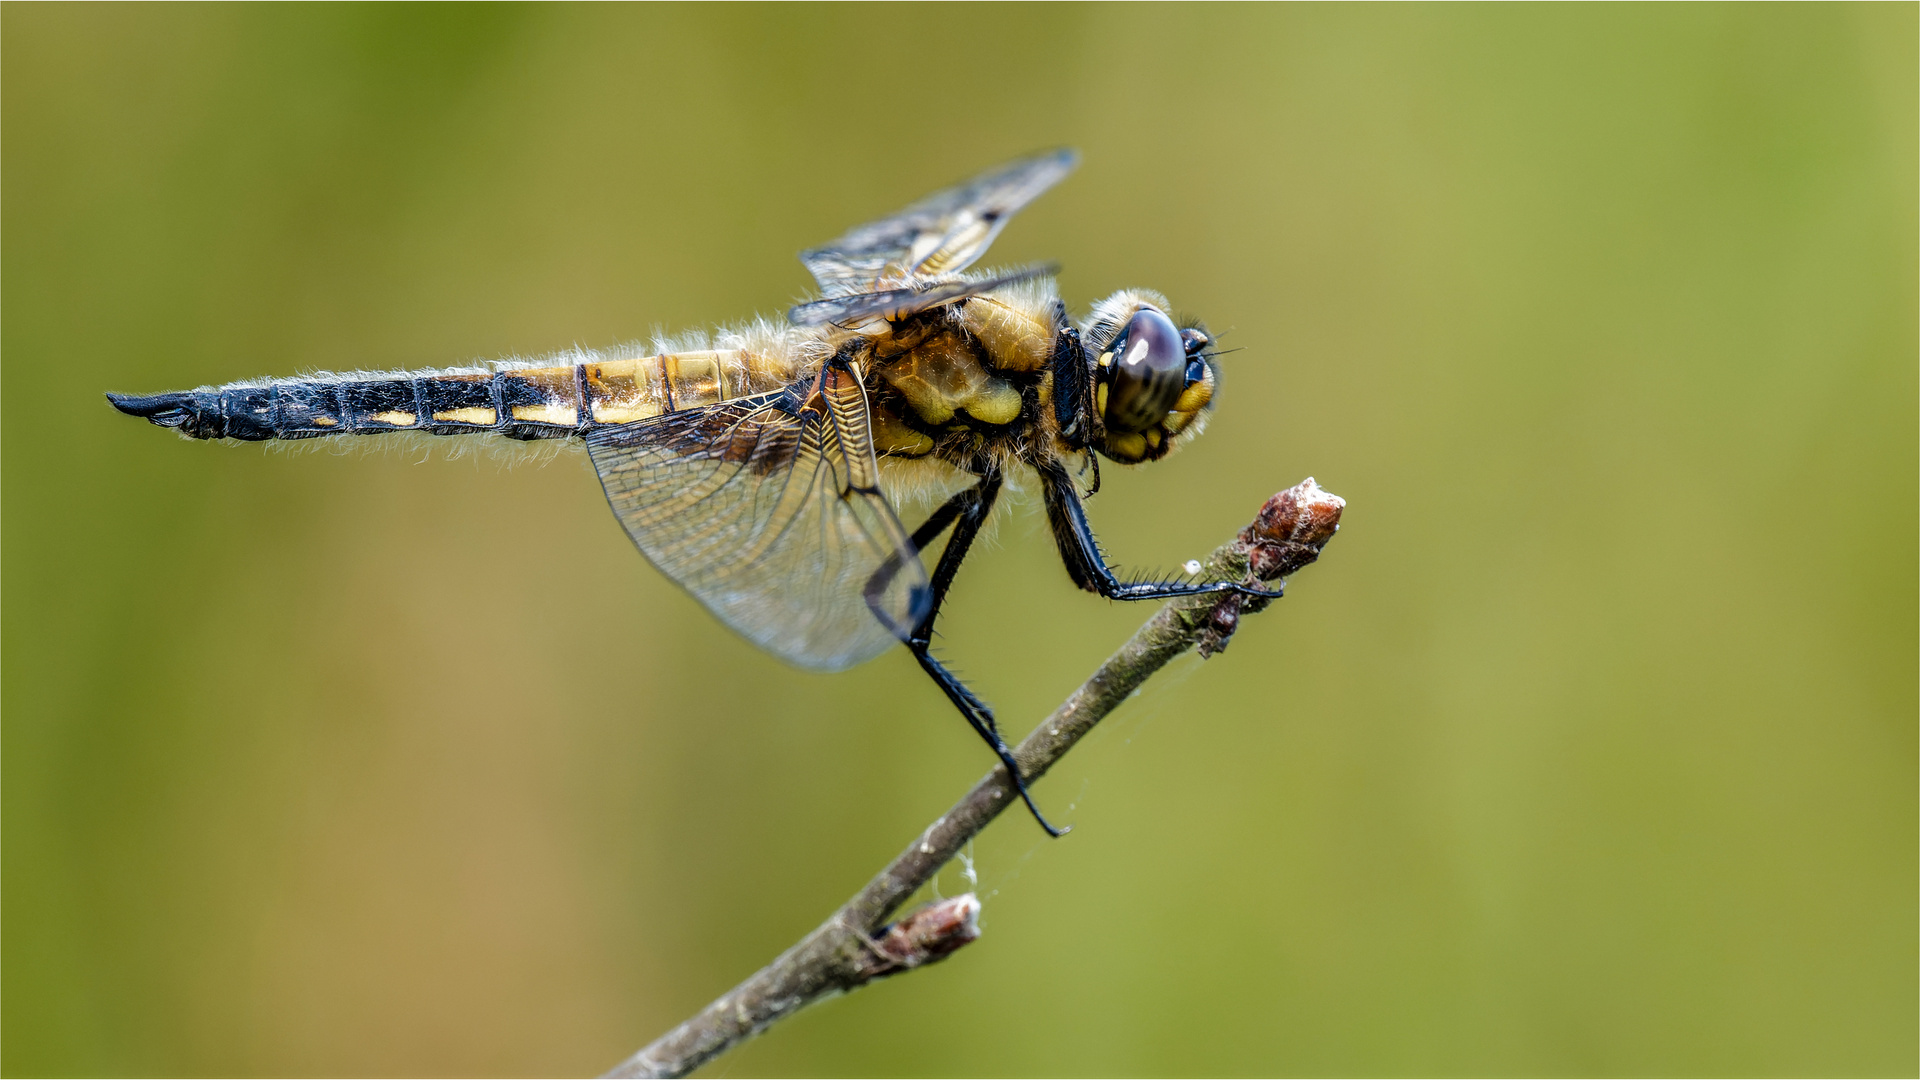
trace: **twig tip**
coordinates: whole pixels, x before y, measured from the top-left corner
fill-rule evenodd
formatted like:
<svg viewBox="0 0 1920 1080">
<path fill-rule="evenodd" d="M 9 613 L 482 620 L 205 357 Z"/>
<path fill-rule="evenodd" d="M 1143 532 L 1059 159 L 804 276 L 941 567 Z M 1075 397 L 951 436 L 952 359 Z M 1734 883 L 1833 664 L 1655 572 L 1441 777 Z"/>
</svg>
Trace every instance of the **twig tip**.
<svg viewBox="0 0 1920 1080">
<path fill-rule="evenodd" d="M 1300 483 L 1273 496 L 1261 509 L 1255 520 L 1240 536 L 1249 549 L 1249 566 L 1255 575 L 1265 581 L 1282 577 L 1312 562 L 1337 531 L 1346 503 L 1344 499 L 1319 487 L 1314 478 L 1308 477 Z"/>
<path fill-rule="evenodd" d="M 978 938 L 980 933 L 978 922 L 981 905 L 976 895 L 970 892 L 963 895 L 926 904 L 878 932 L 874 938 L 874 947 L 889 963 L 886 973 L 913 968 L 942 959 Z"/>
</svg>

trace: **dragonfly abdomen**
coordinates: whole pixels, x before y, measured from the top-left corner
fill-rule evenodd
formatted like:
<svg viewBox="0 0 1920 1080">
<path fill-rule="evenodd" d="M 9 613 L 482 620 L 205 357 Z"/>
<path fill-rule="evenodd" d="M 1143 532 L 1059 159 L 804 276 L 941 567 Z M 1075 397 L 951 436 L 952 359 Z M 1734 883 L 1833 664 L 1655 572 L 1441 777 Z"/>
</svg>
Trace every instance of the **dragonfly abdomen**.
<svg viewBox="0 0 1920 1080">
<path fill-rule="evenodd" d="M 195 438 L 256 441 L 311 438 L 330 435 L 414 432 L 436 435 L 491 434 L 524 440 L 576 437 L 599 427 L 630 423 L 778 388 L 778 375 L 743 350 L 708 350 L 623 359 L 599 359 L 563 366 L 520 366 L 372 376 L 322 377 L 237 384 L 146 396 L 108 394 L 114 407 Z"/>
</svg>

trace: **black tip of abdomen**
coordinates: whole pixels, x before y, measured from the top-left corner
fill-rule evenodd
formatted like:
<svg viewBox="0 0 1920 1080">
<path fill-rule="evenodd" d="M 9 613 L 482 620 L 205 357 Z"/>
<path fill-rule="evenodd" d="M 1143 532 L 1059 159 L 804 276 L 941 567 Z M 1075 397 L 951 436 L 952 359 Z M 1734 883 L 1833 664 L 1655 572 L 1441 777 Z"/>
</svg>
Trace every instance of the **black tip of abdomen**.
<svg viewBox="0 0 1920 1080">
<path fill-rule="evenodd" d="M 186 393 L 172 393 L 142 396 L 107 393 L 106 397 L 116 409 L 129 415 L 145 417 L 159 426 L 180 428 L 195 416 L 193 395 Z"/>
<path fill-rule="evenodd" d="M 106 397 L 115 408 L 124 413 L 145 418 L 159 426 L 178 429 L 195 438 L 218 438 L 225 434 L 220 423 L 220 411 L 217 404 L 204 401 L 198 392 L 172 392 L 145 396 L 108 393 Z"/>
</svg>

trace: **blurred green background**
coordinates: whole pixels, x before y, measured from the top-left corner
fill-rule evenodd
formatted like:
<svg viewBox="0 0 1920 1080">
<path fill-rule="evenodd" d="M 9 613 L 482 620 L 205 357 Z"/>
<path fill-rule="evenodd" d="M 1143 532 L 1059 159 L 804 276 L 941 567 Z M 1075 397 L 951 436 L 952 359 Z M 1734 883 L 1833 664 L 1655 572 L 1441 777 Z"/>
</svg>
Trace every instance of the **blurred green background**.
<svg viewBox="0 0 1920 1080">
<path fill-rule="evenodd" d="M 1222 657 L 1165 672 L 1037 789 L 1076 832 L 1058 843 L 1012 814 L 976 845 L 986 935 L 947 964 L 815 1008 L 711 1068 L 713 1074 L 1907 1074 L 1916 1061 L 1916 7 L 85 7 L 12 5 L 0 13 L 4 458 L 4 1071 L 9 1074 L 597 1073 L 726 989 L 817 922 L 986 769 L 986 753 L 902 652 L 838 677 L 790 671 L 730 635 L 632 552 L 579 456 L 535 467 L 379 450 L 343 455 L 187 443 L 110 411 L 100 396 L 323 368 L 425 366 L 624 339 L 781 310 L 808 286 L 793 252 L 1011 155 L 1077 144 L 1085 166 L 1008 230 L 992 261 L 1060 260 L 1075 310 L 1123 285 L 1159 287 L 1238 345 L 1211 432 L 1162 466 L 1110 474 L 1092 514 L 1123 564 L 1171 567 L 1231 535 L 1269 493 L 1311 474 L 1351 502 L 1343 535 Z M 945 650 L 1022 732 L 1149 613 L 1073 592 L 1031 505 L 1004 518 L 953 594 Z"/>
</svg>

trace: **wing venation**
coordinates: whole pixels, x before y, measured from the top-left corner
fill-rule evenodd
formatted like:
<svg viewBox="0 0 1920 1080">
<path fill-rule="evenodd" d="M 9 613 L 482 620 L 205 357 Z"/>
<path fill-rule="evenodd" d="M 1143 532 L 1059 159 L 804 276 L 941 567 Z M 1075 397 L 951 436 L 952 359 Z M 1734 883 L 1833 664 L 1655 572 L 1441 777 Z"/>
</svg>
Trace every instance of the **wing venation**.
<svg viewBox="0 0 1920 1080">
<path fill-rule="evenodd" d="M 857 227 L 831 243 L 801 253 L 801 259 L 818 282 L 823 296 L 829 299 L 961 272 L 981 257 L 1013 215 L 1072 171 L 1078 161 L 1078 153 L 1064 148 L 1001 165 L 970 180 L 930 196 L 885 219 Z"/>
<path fill-rule="evenodd" d="M 827 298 L 797 305 L 789 310 L 788 317 L 793 324 L 804 327 L 831 324 L 851 326 L 874 316 L 895 321 L 915 313 L 995 290 L 1004 286 L 1057 273 L 1058 264 L 1043 264 L 979 279 L 965 279 L 929 286 L 894 289 Z"/>
<path fill-rule="evenodd" d="M 840 670 L 877 655 L 910 633 L 930 604 L 926 573 L 894 511 L 880 492 L 864 394 L 852 374 L 831 368 L 822 378 L 819 398 L 827 409 L 794 409 L 785 390 L 589 433 L 589 452 L 613 510 L 643 554 L 730 627 L 782 659 L 814 670 Z"/>
</svg>

